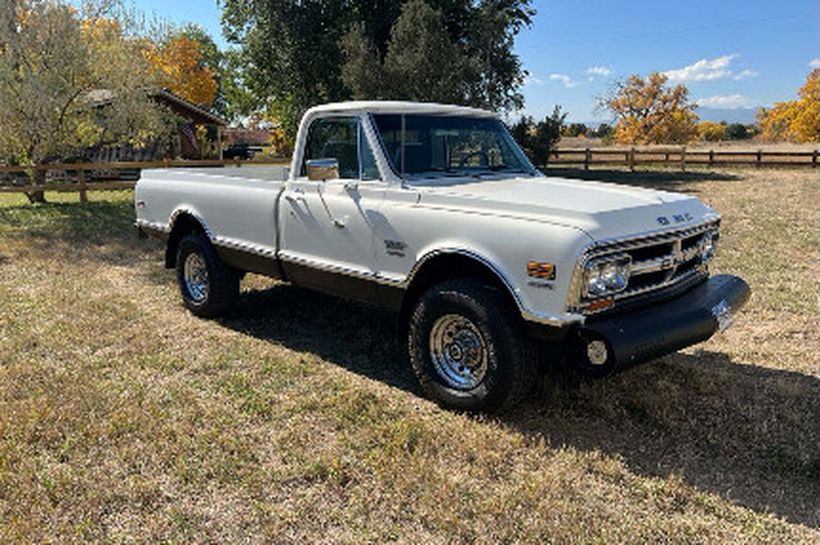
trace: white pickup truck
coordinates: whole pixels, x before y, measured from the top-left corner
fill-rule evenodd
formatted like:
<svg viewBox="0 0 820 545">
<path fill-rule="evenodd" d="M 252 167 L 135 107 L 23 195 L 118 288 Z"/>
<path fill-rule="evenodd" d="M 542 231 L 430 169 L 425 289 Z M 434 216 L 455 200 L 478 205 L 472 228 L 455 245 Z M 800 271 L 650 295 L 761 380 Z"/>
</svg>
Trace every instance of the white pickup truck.
<svg viewBox="0 0 820 545">
<path fill-rule="evenodd" d="M 144 172 L 134 191 L 137 229 L 167 239 L 165 266 L 175 268 L 184 303 L 196 316 L 215 317 L 227 312 L 238 296 L 242 273 L 256 273 L 396 312 L 400 339 L 424 391 L 444 407 L 475 411 L 500 411 L 521 400 L 534 382 L 538 359 L 560 358 L 595 376 L 699 343 L 728 326 L 751 292 L 743 279 L 728 275 L 709 276 L 708 266 L 717 244 L 720 215 L 694 197 L 682 194 L 544 176 L 526 158 L 496 114 L 472 108 L 405 102 L 348 102 L 309 109 L 301 123 L 289 174 L 267 167 L 156 170 Z"/>
</svg>

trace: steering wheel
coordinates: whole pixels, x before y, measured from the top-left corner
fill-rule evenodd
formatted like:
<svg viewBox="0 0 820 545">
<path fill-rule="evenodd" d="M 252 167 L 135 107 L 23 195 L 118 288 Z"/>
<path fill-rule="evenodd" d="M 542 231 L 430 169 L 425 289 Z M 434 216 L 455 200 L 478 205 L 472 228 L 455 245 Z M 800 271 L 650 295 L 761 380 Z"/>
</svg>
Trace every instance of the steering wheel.
<svg viewBox="0 0 820 545">
<path fill-rule="evenodd" d="M 479 150 L 479 151 L 472 152 L 464 156 L 461 160 L 458 168 L 463 168 L 468 161 L 470 159 L 475 156 L 481 156 L 481 166 L 489 165 L 489 158 L 488 154 L 484 151 Z"/>
</svg>

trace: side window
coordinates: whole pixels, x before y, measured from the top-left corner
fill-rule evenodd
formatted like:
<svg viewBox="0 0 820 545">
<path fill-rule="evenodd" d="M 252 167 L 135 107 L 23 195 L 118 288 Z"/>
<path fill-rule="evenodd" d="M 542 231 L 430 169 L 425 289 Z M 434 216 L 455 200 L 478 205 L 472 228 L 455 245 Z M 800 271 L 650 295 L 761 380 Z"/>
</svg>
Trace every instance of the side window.
<svg viewBox="0 0 820 545">
<path fill-rule="evenodd" d="M 308 133 L 302 169 L 302 175 L 306 175 L 306 161 L 312 159 L 325 159 L 334 158 L 338 161 L 340 178 L 350 179 L 359 177 L 358 146 L 358 120 L 354 117 L 334 117 L 315 120 L 311 125 Z"/>
<path fill-rule="evenodd" d="M 325 159 L 334 158 L 338 161 L 340 178 L 347 179 L 378 180 L 381 178 L 372 150 L 357 117 L 333 117 L 320 119 L 313 122 L 308 131 L 307 140 L 301 170 L 301 175 L 306 177 L 306 162 L 311 159 Z"/>
</svg>

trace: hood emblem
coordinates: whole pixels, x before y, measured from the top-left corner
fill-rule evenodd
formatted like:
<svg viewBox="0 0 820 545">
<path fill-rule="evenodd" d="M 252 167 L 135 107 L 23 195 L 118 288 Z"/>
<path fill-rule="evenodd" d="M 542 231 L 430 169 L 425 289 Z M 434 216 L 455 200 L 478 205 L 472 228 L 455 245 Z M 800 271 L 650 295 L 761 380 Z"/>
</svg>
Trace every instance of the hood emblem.
<svg viewBox="0 0 820 545">
<path fill-rule="evenodd" d="M 694 219 L 691 213 L 684 213 L 682 214 L 674 214 L 671 221 L 667 216 L 660 216 L 656 218 L 657 223 L 663 226 L 668 226 L 673 221 L 676 223 L 684 223 L 690 221 Z"/>
</svg>

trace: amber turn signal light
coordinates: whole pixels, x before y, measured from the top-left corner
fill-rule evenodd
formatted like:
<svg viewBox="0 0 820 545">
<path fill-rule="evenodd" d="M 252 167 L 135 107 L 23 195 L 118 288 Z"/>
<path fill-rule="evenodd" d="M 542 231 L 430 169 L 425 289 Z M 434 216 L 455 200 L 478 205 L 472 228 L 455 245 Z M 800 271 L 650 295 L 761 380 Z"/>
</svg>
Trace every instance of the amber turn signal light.
<svg viewBox="0 0 820 545">
<path fill-rule="evenodd" d="M 538 278 L 549 280 L 555 280 L 556 270 L 554 264 L 543 262 L 529 261 L 527 267 L 528 276 Z"/>
<path fill-rule="evenodd" d="M 610 297 L 610 298 L 599 299 L 591 302 L 587 305 L 586 309 L 588 312 L 592 312 L 604 310 L 613 307 L 615 302 L 614 299 Z"/>
</svg>

